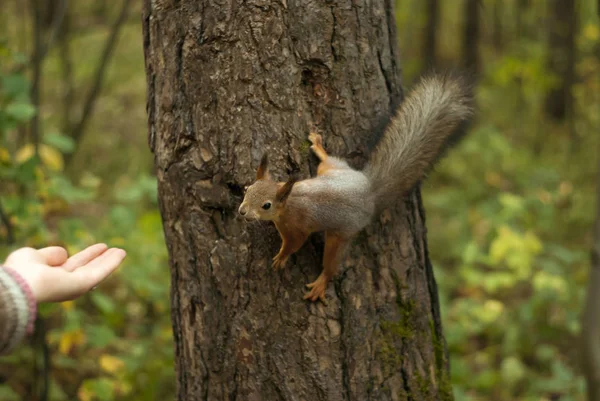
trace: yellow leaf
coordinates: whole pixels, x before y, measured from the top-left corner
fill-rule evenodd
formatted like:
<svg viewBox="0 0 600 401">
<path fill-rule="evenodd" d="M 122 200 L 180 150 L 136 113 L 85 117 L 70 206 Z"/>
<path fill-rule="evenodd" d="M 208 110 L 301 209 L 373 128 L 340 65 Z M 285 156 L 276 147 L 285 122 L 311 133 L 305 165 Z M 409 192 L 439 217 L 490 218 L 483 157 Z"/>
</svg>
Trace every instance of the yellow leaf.
<svg viewBox="0 0 600 401">
<path fill-rule="evenodd" d="M 20 164 L 24 163 L 28 160 L 33 156 L 35 152 L 34 147 L 32 144 L 28 144 L 23 147 L 17 151 L 15 158 L 16 162 Z"/>
<path fill-rule="evenodd" d="M 100 356 L 99 363 L 103 370 L 109 373 L 115 373 L 124 368 L 124 362 L 120 359 L 114 356 L 105 354 Z"/>
<path fill-rule="evenodd" d="M 63 354 L 68 354 L 73 347 L 79 345 L 83 344 L 85 340 L 85 336 L 82 330 L 78 329 L 78 330 L 63 333 L 60 338 L 59 343 L 59 351 Z"/>
<path fill-rule="evenodd" d="M 122 237 L 112 237 L 109 242 L 110 242 L 112 246 L 124 246 L 126 243 L 125 239 Z"/>
<path fill-rule="evenodd" d="M 40 145 L 39 150 L 40 157 L 44 165 L 48 166 L 51 170 L 58 171 L 62 171 L 64 164 L 63 157 L 61 153 L 57 150 L 49 146 L 45 145 Z"/>
<path fill-rule="evenodd" d="M 564 181 L 560 183 L 559 188 L 559 194 L 563 196 L 565 196 L 571 194 L 573 190 L 573 186 L 570 182 L 566 181 Z"/>
<path fill-rule="evenodd" d="M 84 386 L 80 386 L 80 387 L 77 393 L 80 401 L 92 401 L 92 398 L 94 394 L 91 390 Z"/>
<path fill-rule="evenodd" d="M 584 29 L 584 37 L 592 41 L 597 41 L 600 37 L 600 26 L 599 28 L 596 24 L 588 23 Z"/>
<path fill-rule="evenodd" d="M 73 309 L 74 307 L 74 302 L 72 301 L 65 301 L 60 304 L 62 308 L 66 311 L 69 311 Z"/>
<path fill-rule="evenodd" d="M 503 179 L 501 175 L 495 172 L 487 172 L 485 178 L 486 182 L 492 187 L 501 188 L 503 183 Z"/>
<path fill-rule="evenodd" d="M 3 148 L 0 148 L 0 163 L 4 164 L 8 164 L 10 161 L 11 160 L 10 155 L 7 149 Z"/>
</svg>

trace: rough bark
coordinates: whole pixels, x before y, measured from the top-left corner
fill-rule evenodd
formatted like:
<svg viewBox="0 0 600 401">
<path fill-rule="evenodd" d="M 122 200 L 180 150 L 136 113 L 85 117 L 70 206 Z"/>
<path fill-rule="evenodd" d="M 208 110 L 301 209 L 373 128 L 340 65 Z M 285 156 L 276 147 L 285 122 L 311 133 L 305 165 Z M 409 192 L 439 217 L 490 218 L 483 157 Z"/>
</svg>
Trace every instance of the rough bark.
<svg viewBox="0 0 600 401">
<path fill-rule="evenodd" d="M 281 241 L 271 223 L 245 223 L 236 216 L 244 185 L 252 183 L 263 150 L 269 151 L 273 175 L 280 180 L 296 168 L 307 178 L 318 163 L 308 152 L 307 135 L 312 128 L 323 134 L 327 151 L 347 158 L 358 167 L 364 163 L 367 149 L 402 96 L 393 8 L 391 0 L 317 3 L 305 0 L 276 2 L 226 0 L 216 3 L 207 0 L 145 1 L 143 19 L 148 98 L 149 144 L 154 153 L 159 192 L 159 202 L 170 259 L 172 315 L 179 400 L 446 400 L 452 398 L 435 281 L 428 256 L 424 213 L 418 189 L 399 202 L 397 209 L 388 211 L 357 237 L 340 273 L 327 290 L 328 305 L 303 301 L 304 286 L 320 273 L 323 242 L 321 235 L 314 235 L 281 272 L 274 272 L 269 265 Z"/>
<path fill-rule="evenodd" d="M 548 68 L 558 82 L 548 93 L 546 97 L 546 114 L 556 120 L 561 120 L 572 114 L 573 100 L 571 89 L 575 79 L 575 64 L 576 48 L 575 39 L 577 18 L 575 8 L 575 0 L 551 0 L 549 10 L 548 62 Z"/>
</svg>

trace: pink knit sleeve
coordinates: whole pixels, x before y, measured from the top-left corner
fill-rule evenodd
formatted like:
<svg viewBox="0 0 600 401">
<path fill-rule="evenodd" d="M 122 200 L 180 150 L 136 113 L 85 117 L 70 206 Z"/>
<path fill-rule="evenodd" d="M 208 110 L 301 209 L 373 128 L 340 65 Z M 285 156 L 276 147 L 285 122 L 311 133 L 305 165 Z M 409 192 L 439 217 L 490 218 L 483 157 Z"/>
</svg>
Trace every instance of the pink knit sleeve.
<svg viewBox="0 0 600 401">
<path fill-rule="evenodd" d="M 0 326 L 0 354 L 9 353 L 17 344 L 21 342 L 26 333 L 32 333 L 37 310 L 36 301 L 30 288 L 26 281 L 14 270 L 0 265 L 0 322 L 3 322 Z"/>
</svg>

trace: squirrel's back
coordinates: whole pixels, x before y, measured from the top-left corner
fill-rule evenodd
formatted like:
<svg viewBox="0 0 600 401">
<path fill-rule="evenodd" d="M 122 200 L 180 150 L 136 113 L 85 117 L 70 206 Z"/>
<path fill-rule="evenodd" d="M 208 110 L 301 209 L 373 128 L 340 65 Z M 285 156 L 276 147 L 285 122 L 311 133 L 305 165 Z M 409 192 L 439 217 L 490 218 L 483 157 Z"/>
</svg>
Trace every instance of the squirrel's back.
<svg viewBox="0 0 600 401">
<path fill-rule="evenodd" d="M 473 98 L 471 84 L 461 76 L 447 74 L 427 76 L 420 81 L 404 100 L 389 123 L 380 141 L 371 155 L 364 172 L 371 182 L 371 187 L 379 209 L 388 206 L 419 182 L 429 170 L 449 142 L 453 140 L 457 133 L 457 128 L 473 114 Z"/>
<path fill-rule="evenodd" d="M 369 196 L 370 184 L 368 179 L 363 172 L 350 168 L 345 161 L 330 156 L 329 161 L 338 164 L 337 168 L 331 169 L 322 175 L 296 183 L 287 202 L 287 208 L 302 214 L 311 227 L 311 231 L 331 230 L 350 235 L 360 230 L 370 222 L 374 211 L 374 203 L 373 198 Z"/>
</svg>

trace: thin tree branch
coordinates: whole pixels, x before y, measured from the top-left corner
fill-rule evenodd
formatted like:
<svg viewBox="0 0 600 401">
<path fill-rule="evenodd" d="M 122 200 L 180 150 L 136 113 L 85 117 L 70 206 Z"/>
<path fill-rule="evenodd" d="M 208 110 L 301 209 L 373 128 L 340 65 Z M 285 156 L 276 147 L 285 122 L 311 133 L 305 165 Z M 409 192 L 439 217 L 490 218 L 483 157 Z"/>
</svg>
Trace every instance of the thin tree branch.
<svg viewBox="0 0 600 401">
<path fill-rule="evenodd" d="M 48 53 L 52 46 L 60 29 L 67 10 L 68 0 L 62 0 L 60 6 L 55 14 L 48 32 L 49 32 L 48 38 L 44 44 L 42 44 L 38 54 L 36 55 L 35 47 L 31 57 L 26 61 L 16 66 L 13 70 L 14 73 L 20 73 L 31 67 L 35 67 L 36 59 L 44 59 Z M 37 8 L 38 16 L 40 11 L 38 4 Z M 41 20 L 36 22 L 36 24 L 41 23 Z M 40 27 L 40 33 L 41 31 L 41 25 Z"/>
<path fill-rule="evenodd" d="M 35 148 L 35 154 L 38 155 L 38 149 L 40 133 L 39 115 L 40 97 L 41 75 L 43 58 L 41 57 L 42 47 L 42 36 L 41 15 L 41 11 L 37 0 L 30 0 L 29 2 L 31 15 L 33 22 L 33 55 L 32 62 L 33 70 L 32 85 L 30 95 L 32 104 L 35 108 L 36 112 L 32 118 L 30 124 L 30 135 Z"/>
<path fill-rule="evenodd" d="M 122 6 L 118 17 L 113 26 L 105 45 L 101 60 L 96 70 L 94 82 L 85 102 L 81 116 L 79 120 L 75 125 L 71 133 L 73 139 L 75 144 L 75 150 L 71 153 L 65 156 L 66 165 L 70 163 L 74 154 L 80 143 L 84 133 L 90 116 L 100 91 L 104 78 L 107 66 L 117 42 L 118 34 L 127 16 L 131 0 L 123 0 Z"/>
<path fill-rule="evenodd" d="M 479 51 L 480 29 L 479 0 L 466 0 L 464 4 L 464 12 L 463 41 L 462 55 L 465 68 L 475 73 L 479 73 Z"/>
<path fill-rule="evenodd" d="M 436 65 L 437 32 L 440 16 L 438 0 L 427 0 L 426 7 L 426 11 L 428 20 L 425 35 L 424 56 L 426 69 L 435 67 Z"/>
<path fill-rule="evenodd" d="M 6 238 L 6 244 L 8 245 L 12 245 L 15 241 L 13 228 L 10 219 L 9 215 L 4 211 L 1 201 L 0 202 L 0 220 L 5 227 L 7 235 Z"/>
<path fill-rule="evenodd" d="M 59 36 L 59 54 L 63 84 L 63 111 L 62 132 L 66 134 L 70 133 L 72 126 L 71 113 L 74 101 L 73 80 L 73 72 L 70 48 L 70 15 L 67 13 L 62 24 Z"/>
</svg>

